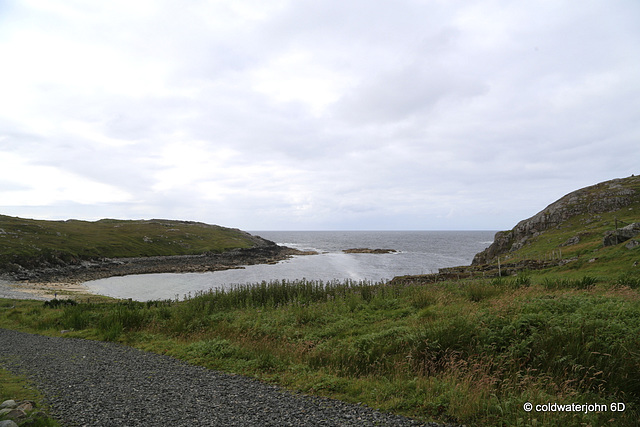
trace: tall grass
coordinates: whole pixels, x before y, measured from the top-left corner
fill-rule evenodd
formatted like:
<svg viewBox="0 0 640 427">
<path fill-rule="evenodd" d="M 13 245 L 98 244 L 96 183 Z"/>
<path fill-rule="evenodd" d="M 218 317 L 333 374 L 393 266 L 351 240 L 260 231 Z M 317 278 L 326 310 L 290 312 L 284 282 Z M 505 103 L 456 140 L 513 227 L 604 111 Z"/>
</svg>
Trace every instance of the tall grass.
<svg viewBox="0 0 640 427">
<path fill-rule="evenodd" d="M 640 296 L 637 290 L 614 283 L 603 283 L 588 276 L 581 279 L 545 279 L 537 283 L 528 275 L 507 279 L 458 281 L 424 285 L 393 286 L 385 283 L 354 282 L 280 281 L 202 292 L 181 301 L 121 302 L 114 304 L 84 304 L 39 308 L 47 316 L 58 315 L 51 321 L 67 329 L 90 331 L 99 339 L 118 340 L 164 352 L 213 368 L 253 375 L 305 391 L 338 397 L 418 417 L 476 425 L 601 425 L 614 418 L 615 425 L 634 425 L 640 413 Z M 625 413 L 526 413 L 521 407 L 527 400 L 535 404 L 625 402 Z M 15 315 L 14 321 L 28 322 L 30 310 Z"/>
<path fill-rule="evenodd" d="M 357 294 L 365 301 L 370 301 L 376 293 L 381 292 L 382 287 L 367 281 L 333 281 L 326 283 L 321 281 L 300 279 L 291 281 L 287 280 L 267 282 L 263 281 L 259 284 L 236 285 L 229 288 L 219 288 L 197 293 L 194 297 L 186 301 L 187 305 L 211 312 L 217 310 L 248 308 L 275 308 L 292 304 L 303 305 L 312 303 L 329 301 Z"/>
</svg>

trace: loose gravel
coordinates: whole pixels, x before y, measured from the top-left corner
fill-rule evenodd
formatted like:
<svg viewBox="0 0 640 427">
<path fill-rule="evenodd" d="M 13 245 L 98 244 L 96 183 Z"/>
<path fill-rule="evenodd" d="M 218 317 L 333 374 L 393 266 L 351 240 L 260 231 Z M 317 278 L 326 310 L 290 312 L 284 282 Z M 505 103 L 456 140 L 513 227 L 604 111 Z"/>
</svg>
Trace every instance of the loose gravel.
<svg viewBox="0 0 640 427">
<path fill-rule="evenodd" d="M 117 344 L 69 338 L 46 337 L 9 330 L 0 329 L 0 365 L 11 372 L 26 375 L 46 397 L 53 417 L 70 426 L 272 426 L 441 426 L 434 423 L 424 424 L 411 419 L 379 412 L 366 407 L 329 399 L 312 397 L 291 393 L 280 388 L 241 376 L 226 374 L 191 365 L 169 357 L 143 351 Z"/>
</svg>

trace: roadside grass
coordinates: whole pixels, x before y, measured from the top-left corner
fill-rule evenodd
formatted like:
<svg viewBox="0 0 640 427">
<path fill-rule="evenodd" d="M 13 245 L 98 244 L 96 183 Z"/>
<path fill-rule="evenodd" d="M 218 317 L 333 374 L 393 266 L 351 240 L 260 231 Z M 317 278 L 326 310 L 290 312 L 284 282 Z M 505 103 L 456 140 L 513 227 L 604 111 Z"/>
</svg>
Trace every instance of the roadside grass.
<svg viewBox="0 0 640 427">
<path fill-rule="evenodd" d="M 335 398 L 429 421 L 454 422 L 469 425 L 635 425 L 640 417 L 640 292 L 638 276 L 629 273 L 614 277 L 567 277 L 560 273 L 539 275 L 525 272 L 517 277 L 463 280 L 421 285 L 391 285 L 383 283 L 353 282 L 280 281 L 198 293 L 185 299 L 142 302 L 128 301 L 85 303 L 47 307 L 36 301 L 11 301 L 13 309 L 0 299 L 0 326 L 57 336 L 66 329 L 65 336 L 116 341 L 215 369 L 256 377 L 294 390 Z M 527 412 L 522 409 L 525 402 L 566 404 L 625 403 L 625 412 Z"/>
<path fill-rule="evenodd" d="M 0 402 L 7 400 L 29 400 L 35 402 L 37 406 L 36 412 L 43 409 L 46 411 L 46 406 L 44 406 L 44 399 L 42 395 L 38 390 L 31 386 L 28 380 L 21 376 L 15 375 L 4 369 L 0 369 Z M 36 415 L 29 417 L 29 425 L 36 427 L 58 427 L 61 425 L 55 420 L 45 416 Z M 3 416 L 0 416 L 0 420 L 4 420 Z"/>
</svg>

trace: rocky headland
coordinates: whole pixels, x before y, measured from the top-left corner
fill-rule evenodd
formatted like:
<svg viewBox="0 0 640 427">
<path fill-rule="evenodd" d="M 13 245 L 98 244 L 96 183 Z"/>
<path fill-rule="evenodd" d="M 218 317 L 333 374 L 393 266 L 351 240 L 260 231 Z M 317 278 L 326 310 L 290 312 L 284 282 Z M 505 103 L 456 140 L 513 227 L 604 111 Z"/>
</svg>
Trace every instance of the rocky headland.
<svg viewBox="0 0 640 427">
<path fill-rule="evenodd" d="M 606 255 L 609 260 L 628 258 L 630 268 L 640 267 L 634 251 L 640 246 L 640 177 L 633 176 L 625 178 L 610 180 L 574 191 L 559 199 L 528 219 L 520 221 L 513 229 L 496 233 L 494 242 L 483 251 L 475 255 L 471 265 L 438 269 L 438 273 L 420 275 L 400 276 L 393 279 L 391 283 L 429 283 L 475 277 L 491 277 L 515 275 L 522 271 L 546 269 L 571 264 L 589 265 L 597 263 L 606 250 L 617 251 L 614 255 Z"/>
<path fill-rule="evenodd" d="M 498 257 L 517 251 L 548 230 L 561 227 L 571 219 L 580 216 L 584 216 L 584 225 L 599 220 L 601 214 L 617 212 L 625 208 L 634 209 L 633 205 L 640 201 L 640 177 L 635 176 L 622 179 L 615 179 L 577 190 L 566 195 L 533 216 L 520 222 L 511 230 L 498 232 L 493 243 L 486 249 L 475 256 L 471 265 L 489 264 L 496 261 Z M 630 229 L 619 230 L 616 223 L 616 229 L 608 231 L 607 236 L 615 236 L 608 242 L 615 241 L 620 243 L 637 235 L 640 230 L 640 226 L 634 226 L 632 222 Z M 572 227 L 578 228 L 575 235 L 565 242 L 565 247 L 580 242 L 582 231 L 579 225 L 571 224 Z M 636 215 L 640 218 L 640 212 L 636 211 Z"/>
</svg>

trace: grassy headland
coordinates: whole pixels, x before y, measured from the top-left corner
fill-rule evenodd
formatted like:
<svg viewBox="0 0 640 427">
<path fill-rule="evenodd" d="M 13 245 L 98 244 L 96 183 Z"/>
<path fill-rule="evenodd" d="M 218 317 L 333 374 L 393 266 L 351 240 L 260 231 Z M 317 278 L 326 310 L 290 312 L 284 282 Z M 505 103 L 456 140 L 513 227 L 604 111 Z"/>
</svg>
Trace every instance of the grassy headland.
<svg viewBox="0 0 640 427">
<path fill-rule="evenodd" d="M 231 249 L 252 247 L 256 242 L 255 238 L 240 230 L 194 222 L 163 220 L 123 220 L 105 219 L 94 222 L 76 220 L 56 221 L 33 220 L 0 215 L 0 264 L 4 265 L 11 262 L 27 266 L 38 262 L 77 259 L 183 255 L 210 252 L 219 253 Z"/>
<path fill-rule="evenodd" d="M 170 220 L 143 220 L 135 221 L 106 219 L 94 222 L 73 220 L 63 221 L 47 221 L 18 218 L 0 215 L 0 272 L 16 280 L 73 282 L 117 275 L 159 272 L 208 271 L 261 262 L 267 262 L 285 258 L 295 251 L 240 230 L 202 223 Z"/>
</svg>

